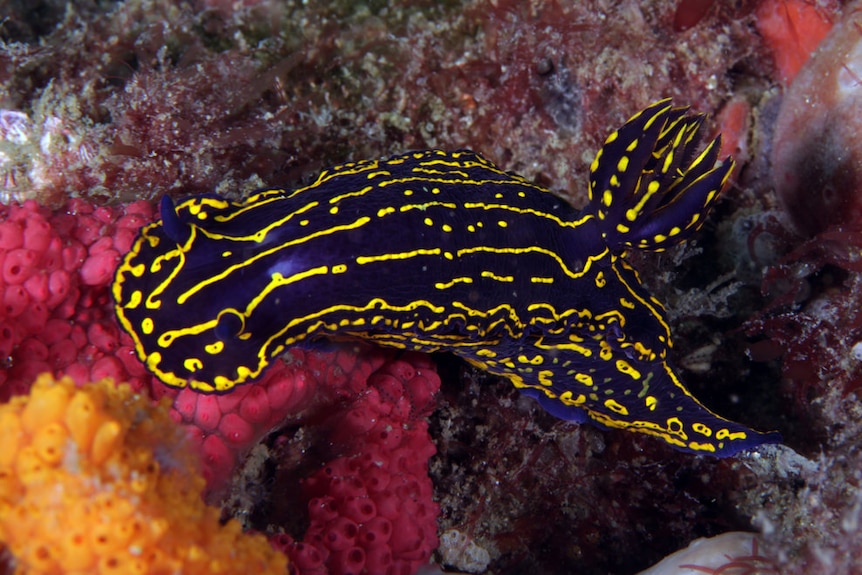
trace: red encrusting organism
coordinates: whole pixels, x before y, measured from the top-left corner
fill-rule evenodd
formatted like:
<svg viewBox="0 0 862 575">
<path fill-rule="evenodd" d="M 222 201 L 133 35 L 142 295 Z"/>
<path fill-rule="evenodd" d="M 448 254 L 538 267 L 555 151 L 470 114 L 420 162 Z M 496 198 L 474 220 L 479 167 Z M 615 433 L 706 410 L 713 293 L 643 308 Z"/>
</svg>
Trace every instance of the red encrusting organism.
<svg viewBox="0 0 862 575">
<path fill-rule="evenodd" d="M 108 376 L 128 381 L 139 388 L 151 378 L 133 356 L 131 342 L 121 335 L 114 319 L 109 294 L 109 285 L 121 254 L 127 251 L 139 227 L 153 218 L 153 209 L 148 203 L 137 202 L 120 209 L 96 208 L 80 200 L 70 200 L 62 212 L 52 213 L 31 201 L 0 207 L 0 259 L 2 263 L 0 321 L 0 357 L 5 358 L 5 366 L 0 372 L 0 399 L 27 392 L 37 373 L 48 371 L 57 376 L 70 375 L 78 384 Z"/>
<path fill-rule="evenodd" d="M 218 396 L 167 388 L 153 378 L 135 356 L 130 339 L 119 330 L 114 317 L 109 289 L 120 254 L 127 251 L 139 227 L 154 218 L 152 205 L 140 201 L 120 208 L 96 207 L 79 200 L 71 200 L 62 212 L 53 213 L 31 201 L 0 208 L 0 355 L 6 360 L 0 372 L 0 400 L 26 393 L 39 372 L 70 376 L 78 384 L 107 377 L 131 383 L 134 389 L 157 400 L 167 394 L 174 399 L 171 418 L 186 425 L 199 448 L 210 501 L 218 498 L 251 448 L 286 421 L 305 426 L 337 448 L 301 486 L 309 510 L 310 524 L 302 544 L 283 534 L 272 541 L 287 552 L 302 573 L 414 573 L 437 546 L 436 521 L 440 509 L 432 499 L 432 487 L 427 471 L 428 458 L 435 452 L 424 418 L 433 410 L 440 381 L 429 358 L 419 354 L 404 354 L 400 359 L 391 351 L 349 346 L 333 353 L 294 350 L 287 362 L 279 360 L 260 381 Z"/>
<path fill-rule="evenodd" d="M 342 448 L 342 454 L 302 482 L 302 493 L 308 504 L 310 525 L 301 544 L 285 535 L 278 540 L 302 573 L 414 573 L 437 546 L 436 520 L 440 509 L 432 499 L 432 485 L 427 472 L 427 461 L 434 452 L 425 418 L 434 407 L 433 395 L 439 390 L 440 381 L 430 360 L 422 354 L 406 354 L 396 359 L 390 359 L 369 377 L 355 400 L 331 412 L 322 427 L 329 430 L 328 440 Z M 348 375 L 345 379 L 348 388 L 360 381 Z M 371 357 L 392 355 L 388 352 L 376 351 Z M 340 386 L 333 386 L 337 396 Z"/>
<path fill-rule="evenodd" d="M 778 77 L 785 85 L 790 83 L 832 27 L 832 11 L 836 10 L 835 5 L 830 3 L 831 11 L 824 10 L 821 6 L 807 0 L 764 0 L 759 5 L 756 12 L 757 28 L 761 35 L 767 48 L 771 51 Z"/>
</svg>

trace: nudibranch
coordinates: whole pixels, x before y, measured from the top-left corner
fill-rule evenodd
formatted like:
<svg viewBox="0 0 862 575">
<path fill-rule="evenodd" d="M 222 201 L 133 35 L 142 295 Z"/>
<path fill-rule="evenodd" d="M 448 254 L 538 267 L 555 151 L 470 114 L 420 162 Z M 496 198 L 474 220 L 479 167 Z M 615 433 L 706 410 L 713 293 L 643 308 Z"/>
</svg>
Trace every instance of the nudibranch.
<svg viewBox="0 0 862 575">
<path fill-rule="evenodd" d="M 196 196 L 177 203 L 163 197 L 160 222 L 144 227 L 117 270 L 113 291 L 119 323 L 132 336 L 138 356 L 164 384 L 220 394 L 260 377 L 272 360 L 291 346 L 352 337 L 406 350 L 451 352 L 483 370 L 503 376 L 557 417 L 655 435 L 679 450 L 725 456 L 780 438 L 776 433 L 760 433 L 711 413 L 686 390 L 670 361 L 671 335 L 663 306 L 647 292 L 625 256 L 631 249 L 662 250 L 681 242 L 699 229 L 732 171 L 732 160 L 718 161 L 720 137 L 696 153 L 703 115 L 691 115 L 664 99 L 642 110 L 609 136 L 590 167 L 588 206 L 579 212 L 551 192 L 497 166 L 472 151 L 416 151 L 384 160 L 349 163 L 323 171 L 312 184 L 295 190 L 267 189 L 238 202 L 214 196 Z"/>
</svg>

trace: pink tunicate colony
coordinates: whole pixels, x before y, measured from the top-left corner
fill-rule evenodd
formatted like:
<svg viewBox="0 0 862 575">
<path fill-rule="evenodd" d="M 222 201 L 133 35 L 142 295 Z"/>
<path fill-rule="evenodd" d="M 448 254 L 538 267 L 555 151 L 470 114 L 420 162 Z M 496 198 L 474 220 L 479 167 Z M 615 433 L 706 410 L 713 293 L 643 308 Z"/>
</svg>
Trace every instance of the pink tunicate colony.
<svg viewBox="0 0 862 575">
<path fill-rule="evenodd" d="M 433 396 L 439 388 L 440 380 L 427 356 L 408 354 L 398 359 L 388 361 L 368 378 L 368 386 L 350 403 L 332 412 L 328 419 L 331 441 L 338 443 L 346 451 L 303 482 L 302 489 L 308 501 L 310 525 L 301 544 L 286 537 L 281 540 L 302 574 L 328 573 L 342 575 L 366 573 L 395 574 L 410 574 L 427 561 L 437 545 L 436 523 L 439 507 L 432 499 L 432 485 L 427 475 L 427 460 L 435 452 L 424 417 L 434 408 Z"/>
<path fill-rule="evenodd" d="M 284 535 L 273 543 L 285 549 L 303 574 L 414 573 L 437 546 L 436 521 L 440 509 L 434 501 L 426 463 L 435 450 L 424 419 L 432 409 L 440 381 L 430 360 L 421 354 L 406 354 L 396 360 L 392 351 L 347 346 L 339 352 L 323 353 L 292 350 L 290 362 L 276 360 L 261 380 L 220 395 L 202 395 L 189 389 L 170 389 L 154 379 L 136 357 L 131 339 L 120 329 L 114 317 L 110 286 L 119 259 L 130 249 L 138 228 L 154 219 L 153 207 L 143 201 L 117 208 L 97 207 L 72 199 L 61 213 L 52 213 L 33 202 L 0 207 L 0 359 L 0 401 L 27 391 L 39 372 L 70 376 L 78 383 L 107 377 L 126 382 L 157 400 L 167 395 L 173 400 L 173 418 L 188 427 L 191 440 L 199 446 L 210 499 L 218 498 L 251 448 L 288 419 L 340 447 L 331 460 L 319 462 L 319 468 L 302 484 L 312 522 L 301 544 Z"/>
<path fill-rule="evenodd" d="M 152 219 L 153 211 L 149 203 L 137 202 L 120 209 L 96 208 L 80 200 L 70 200 L 62 213 L 52 213 L 33 202 L 0 207 L 0 358 L 4 359 L 5 369 L 0 370 L 0 397 L 5 398 L 27 391 L 36 374 L 47 370 L 58 376 L 66 374 L 81 382 L 106 376 L 131 380 L 141 387 L 149 378 L 133 355 L 130 340 L 121 335 L 114 319 L 110 303 L 109 285 L 121 254 L 127 250 L 138 228 Z"/>
</svg>

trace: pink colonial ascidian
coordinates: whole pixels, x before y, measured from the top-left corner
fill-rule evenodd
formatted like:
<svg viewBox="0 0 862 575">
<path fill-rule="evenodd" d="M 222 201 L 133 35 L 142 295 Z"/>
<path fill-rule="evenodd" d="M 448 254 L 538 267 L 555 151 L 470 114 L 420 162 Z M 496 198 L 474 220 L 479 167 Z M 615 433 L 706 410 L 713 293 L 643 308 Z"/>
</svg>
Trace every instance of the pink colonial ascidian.
<svg viewBox="0 0 862 575">
<path fill-rule="evenodd" d="M 329 447 L 305 456 L 301 464 L 307 479 L 296 478 L 290 490 L 301 494 L 288 514 L 308 520 L 307 530 L 273 536 L 273 545 L 286 552 L 303 574 L 369 572 L 414 573 L 437 546 L 436 522 L 440 507 L 432 500 L 432 485 L 428 475 L 428 460 L 435 451 L 425 418 L 434 408 L 440 381 L 433 363 L 425 356 L 350 346 L 328 353 L 295 349 L 286 361 L 278 360 L 261 380 L 218 396 L 168 388 L 153 378 L 135 356 L 130 338 L 118 329 L 109 290 L 120 255 L 128 250 L 138 229 L 156 216 L 150 203 L 138 202 L 121 207 L 96 207 L 80 200 L 70 200 L 62 211 L 52 212 L 33 201 L 0 207 L 0 354 L 4 362 L 0 371 L 0 400 L 27 393 L 40 372 L 71 376 L 78 385 L 107 377 L 127 383 L 156 400 L 168 396 L 173 402 L 171 417 L 188 428 L 191 441 L 200 449 L 209 502 L 217 502 L 252 448 L 285 423 L 304 430 L 305 436 Z"/>
</svg>

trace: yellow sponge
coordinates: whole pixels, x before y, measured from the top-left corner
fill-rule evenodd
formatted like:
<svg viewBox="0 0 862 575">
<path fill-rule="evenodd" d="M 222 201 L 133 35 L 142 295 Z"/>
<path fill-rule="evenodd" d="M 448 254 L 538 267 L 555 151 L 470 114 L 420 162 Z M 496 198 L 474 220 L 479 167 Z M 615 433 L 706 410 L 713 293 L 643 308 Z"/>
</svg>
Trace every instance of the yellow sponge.
<svg viewBox="0 0 862 575">
<path fill-rule="evenodd" d="M 206 484 L 198 469 L 198 457 L 185 440 L 184 431 L 170 419 L 166 402 L 154 407 L 149 399 L 135 394 L 128 385 L 114 386 L 109 379 L 77 388 L 69 377 L 58 381 L 46 374 L 39 377 L 28 396 L 15 398 L 0 408 L 0 543 L 12 555 L 17 575 L 96 574 L 260 574 L 286 575 L 287 557 L 273 549 L 263 536 L 245 534 L 234 519 L 221 526 L 218 509 L 205 505 L 200 496 Z"/>
</svg>

